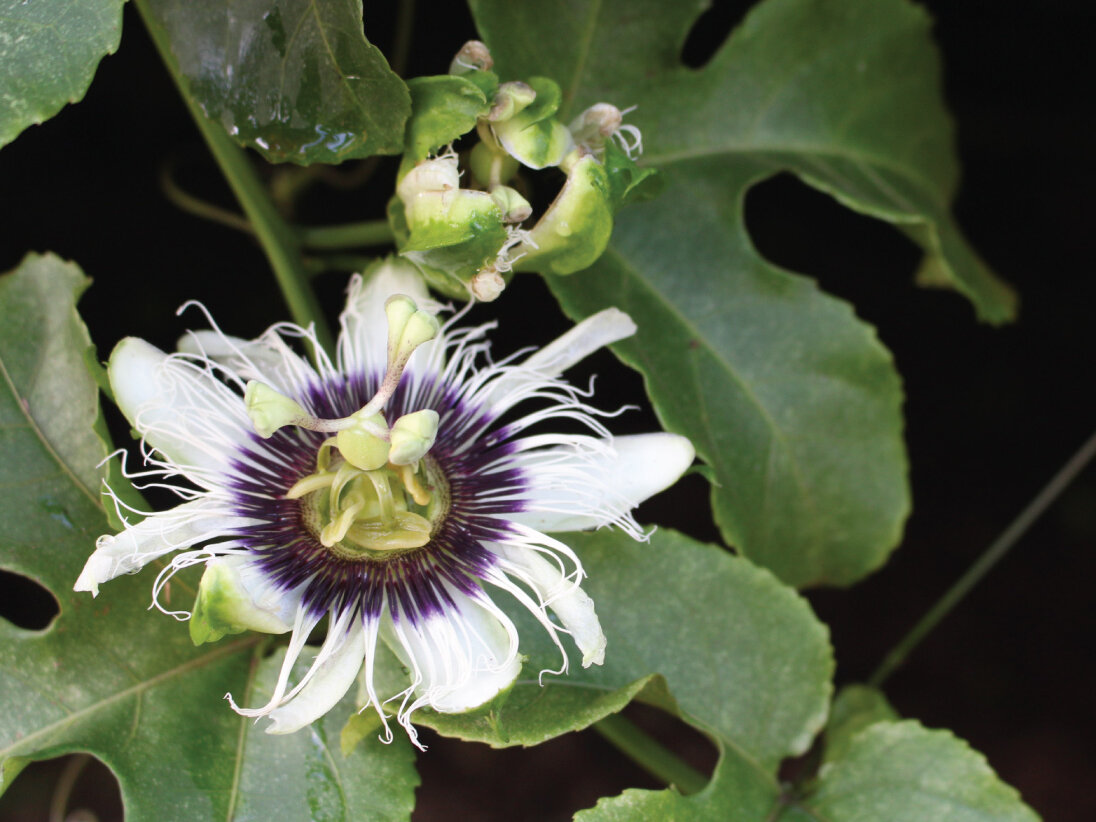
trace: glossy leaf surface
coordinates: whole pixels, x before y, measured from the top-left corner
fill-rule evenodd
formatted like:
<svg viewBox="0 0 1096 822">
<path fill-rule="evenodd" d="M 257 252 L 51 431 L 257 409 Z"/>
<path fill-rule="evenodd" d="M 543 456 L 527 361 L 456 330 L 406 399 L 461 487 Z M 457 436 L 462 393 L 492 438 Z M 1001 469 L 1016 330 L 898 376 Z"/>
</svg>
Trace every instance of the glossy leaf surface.
<svg viewBox="0 0 1096 822">
<path fill-rule="evenodd" d="M 80 101 L 89 86 L 100 60 L 117 50 L 121 36 L 123 0 L 67 0 L 63 2 L 28 2 L 24 0 L 0 0 L 0 146 L 6 145 L 28 126 L 38 124 L 55 115 L 65 104 Z"/>
<path fill-rule="evenodd" d="M 146 5 L 154 19 L 167 33 L 175 59 L 192 95 L 210 119 L 220 122 L 237 143 L 258 150 L 271 162 L 330 163 L 382 153 L 396 153 L 402 149 L 404 124 L 411 108 L 407 87 L 390 69 L 382 53 L 364 37 L 361 0 L 250 0 L 194 3 L 189 0 L 148 0 Z"/>
</svg>

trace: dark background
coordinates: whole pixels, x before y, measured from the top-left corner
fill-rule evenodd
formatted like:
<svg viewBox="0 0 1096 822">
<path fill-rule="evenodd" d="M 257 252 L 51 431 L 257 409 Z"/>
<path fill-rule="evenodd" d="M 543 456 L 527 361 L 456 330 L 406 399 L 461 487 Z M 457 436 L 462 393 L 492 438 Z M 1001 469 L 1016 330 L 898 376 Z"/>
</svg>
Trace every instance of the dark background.
<svg viewBox="0 0 1096 822">
<path fill-rule="evenodd" d="M 815 276 L 827 290 L 851 300 L 894 353 L 907 390 L 906 414 L 915 508 L 903 542 L 887 567 L 849 591 L 812 591 L 809 598 L 834 635 L 839 684 L 866 679 L 883 655 L 982 551 L 1096 427 L 1093 258 L 1092 86 L 1085 86 L 1095 14 L 1089 2 L 990 3 L 934 1 L 935 35 L 945 61 L 945 97 L 955 116 L 965 179 L 954 211 L 969 238 L 995 270 L 1018 288 L 1024 302 L 1019 323 L 1001 330 L 978 325 L 967 302 L 952 293 L 918 290 L 910 284 L 918 252 L 891 227 L 843 211 L 828 199 L 783 176 L 757 187 L 748 197 L 748 226 L 762 253 L 778 264 Z M 104 61 L 85 100 L 0 151 L 0 271 L 15 267 L 25 252 L 51 250 L 78 263 L 96 281 L 80 305 L 103 357 L 121 336 L 135 334 L 167 347 L 188 324 L 172 314 L 185 299 L 198 298 L 233 333 L 251 336 L 286 315 L 259 249 L 247 236 L 178 212 L 162 195 L 157 177 L 170 160 L 189 191 L 228 206 L 232 202 L 131 7 L 120 52 Z M 1096 471 L 1090 468 L 888 683 L 887 693 L 900 713 L 964 737 L 1048 820 L 1096 819 L 1092 630 L 1091 586 L 1096 574 Z M 628 786 L 658 787 L 593 732 L 572 734 L 532 750 L 498 752 L 425 734 L 431 751 L 422 756 L 417 820 L 466 819 L 560 819 Z M 444 72 L 452 52 L 475 32 L 463 9 L 421 4 L 409 75 Z M 298 204 L 301 222 L 339 222 L 378 217 L 392 168 L 383 163 L 364 193 L 317 185 Z M 535 277 L 521 277 L 505 298 L 527 306 L 539 327 L 503 328 L 496 351 L 548 338 L 567 326 Z M 0 820 L 42 820 L 62 763 L 30 766 L 0 803 Z M 670 523 L 703 538 L 704 483 L 695 477 L 641 511 L 641 519 Z M 686 48 L 686 60 L 699 65 L 749 4 L 725 1 L 704 17 Z M 8 575 L 0 574 L 0 611 L 17 622 L 48 618 L 49 603 Z M 119 814 L 112 779 L 95 765 L 80 777 L 70 807 L 94 806 L 105 820 Z M 707 744 L 649 711 L 634 710 L 632 715 L 704 767 L 711 759 Z M 606 356 L 595 363 L 604 390 L 639 398 L 641 383 Z M 393 29 L 390 9 L 369 9 L 368 33 L 386 49 Z M 345 278 L 333 273 L 318 281 L 325 306 L 335 316 Z"/>
</svg>

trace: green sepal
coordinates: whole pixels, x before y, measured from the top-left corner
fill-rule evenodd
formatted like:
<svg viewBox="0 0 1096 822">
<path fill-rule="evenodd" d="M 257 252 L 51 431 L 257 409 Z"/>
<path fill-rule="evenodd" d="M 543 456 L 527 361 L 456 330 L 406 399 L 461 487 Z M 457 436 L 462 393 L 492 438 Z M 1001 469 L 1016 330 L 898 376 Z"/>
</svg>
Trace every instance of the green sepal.
<svg viewBox="0 0 1096 822">
<path fill-rule="evenodd" d="M 432 283 L 437 276 L 462 283 L 468 282 L 482 268 L 495 260 L 507 237 L 502 212 L 487 192 L 460 190 L 456 192 L 439 193 L 432 201 L 419 198 L 408 217 L 410 232 L 407 242 L 400 247 L 400 254 L 417 264 Z"/>
<path fill-rule="evenodd" d="M 558 84 L 548 78 L 532 77 L 527 82 L 537 95 L 534 101 L 510 119 L 492 124 L 495 135 L 507 152 L 525 166 L 535 169 L 558 165 L 573 146 L 573 140 L 569 130 L 554 117 L 562 98 Z"/>
<path fill-rule="evenodd" d="M 665 185 L 654 168 L 642 168 L 636 164 L 620 146 L 610 139 L 605 143 L 602 161 L 608 176 L 611 202 L 614 212 L 624 204 L 649 200 L 657 196 Z"/>
<path fill-rule="evenodd" d="M 462 79 L 471 82 L 481 90 L 489 103 L 493 100 L 495 94 L 500 84 L 498 75 L 494 71 L 475 69 L 458 76 Z"/>
<path fill-rule="evenodd" d="M 240 584 L 232 568 L 222 560 L 212 560 L 206 564 L 189 622 L 190 637 L 195 646 L 217 641 L 227 635 L 236 634 L 251 630 L 267 633 L 283 633 L 290 628 L 273 615 L 256 607 L 247 591 Z"/>
<path fill-rule="evenodd" d="M 471 79 L 472 75 L 483 75 L 487 72 L 474 72 L 463 76 L 445 75 L 421 77 L 408 82 L 412 104 L 412 113 L 405 136 L 405 150 L 398 175 L 401 179 L 414 165 L 473 129 L 478 119 L 487 114 L 495 91 L 489 92 Z M 497 77 L 493 83 L 497 88 Z"/>
<path fill-rule="evenodd" d="M 536 271 L 563 275 L 582 270 L 593 264 L 605 250 L 612 232 L 613 212 L 609 178 L 605 168 L 592 156 L 587 155 L 574 164 L 564 186 L 552 204 L 530 232 L 530 241 L 522 245 L 519 251 L 525 253 L 516 260 L 515 269 L 521 271 Z"/>
</svg>

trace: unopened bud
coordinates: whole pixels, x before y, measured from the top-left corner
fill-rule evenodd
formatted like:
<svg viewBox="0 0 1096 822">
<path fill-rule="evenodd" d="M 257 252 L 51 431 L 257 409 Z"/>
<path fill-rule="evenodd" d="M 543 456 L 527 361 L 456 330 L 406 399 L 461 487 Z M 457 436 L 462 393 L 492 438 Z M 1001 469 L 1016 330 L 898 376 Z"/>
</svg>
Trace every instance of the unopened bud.
<svg viewBox="0 0 1096 822">
<path fill-rule="evenodd" d="M 433 409 L 424 409 L 403 416 L 396 420 L 390 432 L 390 448 L 388 459 L 393 465 L 409 465 L 416 462 L 424 456 L 434 444 L 437 434 L 440 416 Z"/>
<path fill-rule="evenodd" d="M 469 289 L 475 298 L 484 302 L 491 302 L 498 298 L 505 288 L 505 281 L 495 266 L 487 266 L 476 273 L 468 284 Z"/>
<path fill-rule="evenodd" d="M 448 154 L 437 158 L 424 160 L 418 163 L 406 173 L 397 186 L 397 194 L 405 206 L 419 194 L 423 192 L 439 192 L 453 190 L 459 188 L 459 178 L 458 159 L 455 154 Z"/>
<path fill-rule="evenodd" d="M 606 103 L 597 103 L 584 111 L 570 123 L 569 129 L 576 143 L 583 144 L 592 148 L 600 148 L 606 139 L 620 129 L 623 121 L 623 116 L 621 112 L 616 106 Z"/>
<path fill-rule="evenodd" d="M 519 81 L 513 81 L 500 84 L 492 106 L 486 118 L 493 123 L 509 119 L 523 110 L 536 99 L 536 91 L 526 83 Z"/>
<path fill-rule="evenodd" d="M 493 66 L 493 59 L 488 48 L 483 42 L 476 40 L 470 40 L 465 43 L 453 58 L 449 68 L 449 74 L 459 75 L 478 70 L 490 70 Z"/>
<path fill-rule="evenodd" d="M 498 185 L 491 188 L 490 195 L 502 213 L 504 223 L 519 223 L 529 218 L 532 213 L 532 205 L 514 189 L 503 185 Z"/>
</svg>

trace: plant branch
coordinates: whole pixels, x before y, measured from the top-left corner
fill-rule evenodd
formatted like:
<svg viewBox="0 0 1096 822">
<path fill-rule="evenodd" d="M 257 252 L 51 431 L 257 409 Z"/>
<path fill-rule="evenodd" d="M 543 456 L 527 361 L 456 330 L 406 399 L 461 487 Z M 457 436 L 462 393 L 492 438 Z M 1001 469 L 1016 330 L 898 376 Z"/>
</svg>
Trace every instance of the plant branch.
<svg viewBox="0 0 1096 822">
<path fill-rule="evenodd" d="M 394 241 L 394 236 L 391 228 L 386 220 L 374 220 L 330 226 L 308 227 L 299 229 L 299 236 L 302 245 L 312 250 L 335 250 L 348 248 L 387 245 Z"/>
<path fill-rule="evenodd" d="M 683 794 L 694 794 L 703 789 L 710 780 L 651 738 L 623 716 L 612 714 L 595 723 L 593 727 L 602 736 L 646 771 L 668 785 L 676 786 Z"/>
<path fill-rule="evenodd" d="M 173 164 L 169 163 L 162 167 L 160 175 L 161 189 L 168 200 L 181 210 L 194 216 L 246 233 L 254 235 L 253 228 L 246 218 L 234 212 L 203 200 L 187 192 L 176 183 L 173 174 Z"/>
<path fill-rule="evenodd" d="M 1053 503 L 1096 454 L 1096 433 L 1094 433 L 1062 467 L 956 583 L 950 588 L 907 634 L 887 655 L 868 681 L 871 686 L 878 687 L 901 665 L 910 653 L 1019 540 L 1031 526 Z"/>
<path fill-rule="evenodd" d="M 329 352 L 333 350 L 333 339 L 314 296 L 307 283 L 307 275 L 300 257 L 300 243 L 297 236 L 279 215 L 244 151 L 231 140 L 220 125 L 209 120 L 191 96 L 174 61 L 166 34 L 150 12 L 147 0 L 134 0 L 143 21 L 194 120 L 247 217 L 269 261 L 294 321 L 303 326 L 313 325 L 321 346 Z"/>
</svg>

